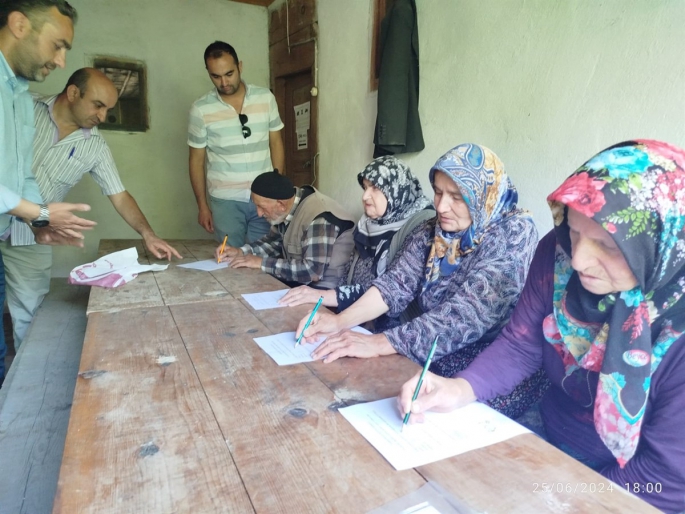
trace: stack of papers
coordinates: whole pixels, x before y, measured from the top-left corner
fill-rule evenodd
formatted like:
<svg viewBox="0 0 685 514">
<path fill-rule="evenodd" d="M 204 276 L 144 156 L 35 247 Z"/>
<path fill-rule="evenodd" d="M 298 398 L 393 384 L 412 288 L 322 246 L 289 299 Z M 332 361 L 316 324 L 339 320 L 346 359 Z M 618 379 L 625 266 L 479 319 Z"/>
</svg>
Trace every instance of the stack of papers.
<svg viewBox="0 0 685 514">
<path fill-rule="evenodd" d="M 391 398 L 342 408 L 338 410 L 354 427 L 363 436 L 372 444 L 395 469 L 402 470 L 413 468 L 497 443 L 521 434 L 528 433 L 529 430 L 484 404 L 476 402 L 448 413 L 425 412 L 425 422 L 405 426 L 402 432 L 402 418 L 399 413 L 396 398 Z"/>
<path fill-rule="evenodd" d="M 325 339 L 316 343 L 303 343 L 295 347 L 296 336 L 296 332 L 286 332 L 282 333 L 253 339 L 279 366 L 295 364 L 305 362 L 312 362 L 311 353 L 322 344 Z M 370 334 L 372 333 L 361 327 L 355 327 L 351 330 L 364 334 Z"/>
</svg>

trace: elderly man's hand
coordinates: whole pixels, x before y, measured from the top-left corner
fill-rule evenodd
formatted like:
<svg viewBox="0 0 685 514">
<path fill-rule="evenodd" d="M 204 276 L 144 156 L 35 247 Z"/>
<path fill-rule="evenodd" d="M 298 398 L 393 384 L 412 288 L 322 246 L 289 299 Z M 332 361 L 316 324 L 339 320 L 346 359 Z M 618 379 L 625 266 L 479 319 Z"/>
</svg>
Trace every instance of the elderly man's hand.
<svg viewBox="0 0 685 514">
<path fill-rule="evenodd" d="M 232 258 L 230 265 L 231 268 L 246 268 L 261 269 L 262 257 L 250 254 L 248 255 L 240 255 Z"/>
<path fill-rule="evenodd" d="M 235 248 L 228 245 L 224 247 L 222 252 L 222 245 L 219 245 L 215 250 L 215 257 L 218 262 L 228 262 L 233 258 L 237 256 L 242 255 L 242 251 L 238 248 Z"/>
</svg>

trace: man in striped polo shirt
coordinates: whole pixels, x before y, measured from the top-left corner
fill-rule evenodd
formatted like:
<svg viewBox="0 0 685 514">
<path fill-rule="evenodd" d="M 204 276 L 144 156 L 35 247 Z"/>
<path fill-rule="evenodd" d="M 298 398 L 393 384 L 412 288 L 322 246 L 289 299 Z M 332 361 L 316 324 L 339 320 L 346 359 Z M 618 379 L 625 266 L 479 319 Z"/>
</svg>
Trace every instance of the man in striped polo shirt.
<svg viewBox="0 0 685 514">
<path fill-rule="evenodd" d="M 91 68 L 84 68 L 75 72 L 69 79 L 63 92 L 56 96 L 34 98 L 35 134 L 33 149 L 34 156 L 32 170 L 43 198 L 45 202 L 61 202 L 71 188 L 88 172 L 95 179 L 104 194 L 108 196 L 115 209 L 129 225 L 141 235 L 148 250 L 158 258 L 171 259 L 172 255 L 181 258 L 177 251 L 155 234 L 135 200 L 123 186 L 108 145 L 98 132 L 97 125 L 103 121 L 107 113 L 118 101 L 118 90 L 105 74 Z M 12 223 L 10 240 L 0 242 L 0 250 L 5 261 L 8 303 L 13 322 L 15 348 L 19 348 L 36 310 L 49 290 L 52 260 L 51 246 L 35 245 L 33 234 L 26 224 L 15 219 Z"/>
<path fill-rule="evenodd" d="M 221 242 L 226 235 L 229 245 L 235 247 L 257 240 L 269 232 L 269 224 L 257 214 L 256 206 L 250 201 L 250 184 L 261 173 L 275 169 L 283 172 L 285 156 L 281 131 L 283 127 L 274 95 L 267 89 L 241 81 L 242 65 L 233 46 L 218 40 L 208 46 L 204 55 L 207 72 L 216 88 L 194 102 L 190 111 L 188 142 L 190 148 L 189 167 L 191 183 L 199 210 L 198 223 Z"/>
</svg>

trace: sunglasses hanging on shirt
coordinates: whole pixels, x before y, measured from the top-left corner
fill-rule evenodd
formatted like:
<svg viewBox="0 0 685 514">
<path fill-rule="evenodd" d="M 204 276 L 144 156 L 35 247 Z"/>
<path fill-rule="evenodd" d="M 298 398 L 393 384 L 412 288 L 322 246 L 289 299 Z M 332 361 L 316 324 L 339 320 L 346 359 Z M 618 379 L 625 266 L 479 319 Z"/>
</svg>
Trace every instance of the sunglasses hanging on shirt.
<svg viewBox="0 0 685 514">
<path fill-rule="evenodd" d="M 249 121 L 247 115 L 243 114 L 239 114 L 239 120 L 241 124 L 242 132 L 244 138 L 248 138 L 251 134 L 251 129 L 245 124 Z"/>
</svg>

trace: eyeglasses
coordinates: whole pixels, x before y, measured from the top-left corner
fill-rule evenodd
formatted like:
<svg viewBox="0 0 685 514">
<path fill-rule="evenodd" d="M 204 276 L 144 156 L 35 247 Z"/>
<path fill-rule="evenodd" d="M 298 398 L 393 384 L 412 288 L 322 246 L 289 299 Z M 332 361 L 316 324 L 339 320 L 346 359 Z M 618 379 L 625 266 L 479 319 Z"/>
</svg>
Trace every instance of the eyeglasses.
<svg viewBox="0 0 685 514">
<path fill-rule="evenodd" d="M 243 114 L 239 114 L 239 120 L 241 124 L 242 132 L 244 138 L 248 138 L 251 134 L 251 129 L 245 124 L 249 121 L 247 115 Z"/>
</svg>

